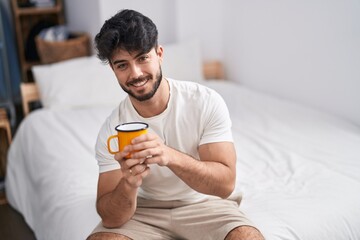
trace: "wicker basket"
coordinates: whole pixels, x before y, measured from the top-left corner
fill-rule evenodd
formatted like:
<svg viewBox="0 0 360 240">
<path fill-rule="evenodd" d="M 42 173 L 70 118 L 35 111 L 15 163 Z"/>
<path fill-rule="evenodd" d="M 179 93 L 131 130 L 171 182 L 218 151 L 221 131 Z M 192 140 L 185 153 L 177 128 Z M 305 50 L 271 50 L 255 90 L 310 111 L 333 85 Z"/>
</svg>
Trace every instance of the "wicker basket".
<svg viewBox="0 0 360 240">
<path fill-rule="evenodd" d="M 46 41 L 37 36 L 35 40 L 38 53 L 41 63 L 45 63 L 44 64 L 57 62 L 73 58 L 85 56 L 90 56 L 90 39 L 87 33 L 74 33 L 71 38 L 65 41 L 51 42 L 53 41 Z"/>
</svg>

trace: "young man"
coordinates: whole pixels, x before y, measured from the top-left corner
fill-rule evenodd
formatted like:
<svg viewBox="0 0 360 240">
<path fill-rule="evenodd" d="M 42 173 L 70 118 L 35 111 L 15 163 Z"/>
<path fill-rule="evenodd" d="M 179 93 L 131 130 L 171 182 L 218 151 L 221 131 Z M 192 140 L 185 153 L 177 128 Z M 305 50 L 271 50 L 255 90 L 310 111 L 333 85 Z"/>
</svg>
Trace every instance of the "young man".
<svg viewBox="0 0 360 240">
<path fill-rule="evenodd" d="M 99 133 L 96 146 L 96 156 L 100 170 L 98 182 L 97 210 L 102 220 L 89 237 L 88 240 L 105 239 L 227 239 L 263 239 L 261 234 L 238 208 L 241 196 L 232 193 L 234 188 L 236 173 L 236 153 L 232 142 L 231 123 L 226 105 L 220 95 L 210 89 L 195 83 L 172 80 L 162 76 L 161 66 L 163 58 L 163 48 L 158 45 L 158 33 L 155 25 L 150 19 L 135 11 L 123 10 L 105 22 L 95 39 L 98 57 L 112 68 L 121 87 L 128 95 L 105 121 Z M 118 124 L 133 121 L 149 123 L 149 132 L 132 140 L 132 144 L 125 147 L 123 151 L 112 156 L 107 149 L 107 138 L 116 133 L 115 128 Z M 130 159 L 124 158 L 132 152 Z"/>
</svg>

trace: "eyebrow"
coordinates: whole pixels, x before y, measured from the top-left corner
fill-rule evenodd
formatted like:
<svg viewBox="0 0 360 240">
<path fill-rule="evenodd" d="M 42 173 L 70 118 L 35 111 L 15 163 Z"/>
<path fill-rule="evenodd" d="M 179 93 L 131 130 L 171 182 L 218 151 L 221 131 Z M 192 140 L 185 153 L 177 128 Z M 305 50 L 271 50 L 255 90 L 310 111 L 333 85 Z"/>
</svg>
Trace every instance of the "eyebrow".
<svg viewBox="0 0 360 240">
<path fill-rule="evenodd" d="M 150 53 L 151 49 L 149 52 L 144 52 L 144 51 L 139 53 L 136 55 L 135 55 L 134 59 L 135 59 L 141 56 L 142 55 Z M 116 60 L 112 63 L 113 65 L 117 64 L 122 63 L 127 61 L 125 60 Z"/>
</svg>

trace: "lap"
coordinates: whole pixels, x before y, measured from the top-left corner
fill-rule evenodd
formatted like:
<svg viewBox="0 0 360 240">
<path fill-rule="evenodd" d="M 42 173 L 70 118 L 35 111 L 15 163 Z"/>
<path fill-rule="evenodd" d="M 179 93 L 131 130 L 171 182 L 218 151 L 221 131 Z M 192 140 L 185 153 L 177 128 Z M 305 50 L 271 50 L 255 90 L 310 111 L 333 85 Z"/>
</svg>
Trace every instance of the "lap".
<svg viewBox="0 0 360 240">
<path fill-rule="evenodd" d="M 239 196 L 235 199 L 225 199 L 214 198 L 196 203 L 189 204 L 179 201 L 170 201 L 164 202 L 151 200 L 139 199 L 137 209 L 132 219 L 120 228 L 112 229 L 107 229 L 103 227 L 101 222 L 92 233 L 101 232 L 109 232 L 123 235 L 133 239 L 224 239 L 230 231 L 240 226 L 253 226 L 252 222 L 240 211 L 238 203 L 240 199 Z"/>
</svg>

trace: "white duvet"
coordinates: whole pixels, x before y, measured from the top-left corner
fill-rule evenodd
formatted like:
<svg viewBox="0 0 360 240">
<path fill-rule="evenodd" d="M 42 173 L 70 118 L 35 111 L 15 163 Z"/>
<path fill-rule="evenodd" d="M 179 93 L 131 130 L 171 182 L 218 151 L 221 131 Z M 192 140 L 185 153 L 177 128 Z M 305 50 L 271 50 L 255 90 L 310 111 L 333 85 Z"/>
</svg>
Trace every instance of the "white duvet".
<svg viewBox="0 0 360 240">
<path fill-rule="evenodd" d="M 334 117 L 297 105 L 257 93 L 228 82 L 206 82 L 205 84 L 217 90 L 224 98 L 228 105 L 233 123 L 233 133 L 238 156 L 236 191 L 243 192 L 243 198 L 240 208 L 252 219 L 268 240 L 292 239 L 301 240 L 321 240 L 360 239 L 360 128 Z M 11 205 L 23 214 L 26 221 L 34 231 L 38 240 L 74 240 L 85 239 L 100 220 L 95 209 L 95 205 L 98 169 L 94 154 L 94 146 L 98 131 L 103 121 L 110 113 L 113 108 L 89 108 L 85 109 L 59 110 L 41 109 L 33 112 L 22 123 L 17 132 L 9 152 L 6 185 L 7 196 Z"/>
</svg>

